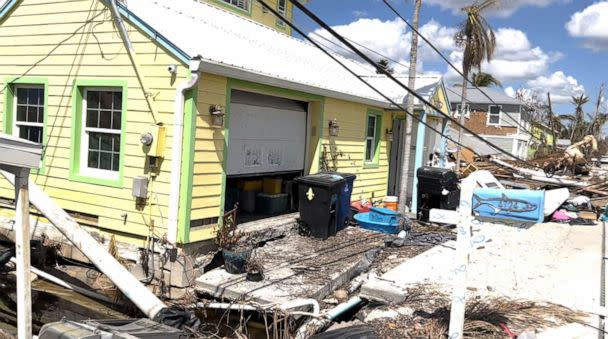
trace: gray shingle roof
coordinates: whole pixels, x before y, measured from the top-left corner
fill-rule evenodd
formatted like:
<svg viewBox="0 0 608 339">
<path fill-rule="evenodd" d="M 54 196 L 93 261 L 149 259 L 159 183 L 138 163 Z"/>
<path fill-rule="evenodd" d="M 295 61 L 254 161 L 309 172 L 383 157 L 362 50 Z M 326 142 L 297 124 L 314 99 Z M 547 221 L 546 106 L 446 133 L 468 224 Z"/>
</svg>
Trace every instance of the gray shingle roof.
<svg viewBox="0 0 608 339">
<path fill-rule="evenodd" d="M 488 99 L 480 90 L 474 87 L 467 87 L 467 100 L 473 103 L 484 104 L 493 104 L 492 100 L 498 104 L 504 104 L 521 105 L 522 103 L 518 100 L 507 95 L 503 91 L 487 87 L 481 87 L 479 88 L 493 100 Z M 461 102 L 461 95 L 462 87 L 458 86 L 452 86 L 447 90 L 449 99 L 452 104 Z"/>
</svg>

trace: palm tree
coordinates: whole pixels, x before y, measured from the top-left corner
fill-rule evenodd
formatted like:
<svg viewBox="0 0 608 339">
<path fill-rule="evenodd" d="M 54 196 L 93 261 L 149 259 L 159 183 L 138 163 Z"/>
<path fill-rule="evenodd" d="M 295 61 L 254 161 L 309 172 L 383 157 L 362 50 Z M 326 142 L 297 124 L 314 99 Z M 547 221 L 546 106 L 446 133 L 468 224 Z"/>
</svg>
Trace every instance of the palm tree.
<svg viewBox="0 0 608 339">
<path fill-rule="evenodd" d="M 589 102 L 589 97 L 584 94 L 577 96 L 572 96 L 570 103 L 575 106 L 574 120 L 572 122 L 571 138 L 571 142 L 575 143 L 579 139 L 583 137 L 587 129 L 586 126 L 585 115 L 583 110 L 583 106 Z"/>
<path fill-rule="evenodd" d="M 459 120 L 461 125 L 464 125 L 464 119 L 466 106 L 467 84 L 467 80 L 470 72 L 474 67 L 479 70 L 483 61 L 490 61 L 496 48 L 496 40 L 495 35 L 490 25 L 481 14 L 482 11 L 495 4 L 498 0 L 481 0 L 461 9 L 466 13 L 466 18 L 461 25 L 459 30 L 454 37 L 456 45 L 464 48 L 462 64 L 462 70 L 464 75 L 463 79 L 461 107 L 461 111 Z M 460 160 L 460 151 L 457 155 L 457 170 L 459 170 Z M 459 130 L 458 142 L 461 142 L 462 129 Z"/>
<path fill-rule="evenodd" d="M 493 86 L 502 87 L 502 83 L 492 75 L 488 73 L 483 72 L 479 72 L 477 73 L 472 73 L 472 74 L 471 78 L 474 85 L 478 87 L 488 87 Z"/>
<path fill-rule="evenodd" d="M 411 149 L 412 140 L 413 118 L 408 116 L 406 119 L 405 134 L 404 138 L 400 138 L 400 142 L 403 152 L 401 155 L 401 169 L 399 185 L 399 211 L 405 213 L 407 206 L 409 172 Z M 415 0 L 414 13 L 412 23 L 413 28 L 412 33 L 412 38 L 410 52 L 410 59 L 408 85 L 409 88 L 415 90 L 416 71 L 417 61 L 417 56 L 418 36 L 414 30 L 418 30 L 419 24 L 419 16 L 422 0 Z M 414 113 L 414 99 L 413 95 L 407 95 L 406 110 L 411 113 Z"/>
</svg>

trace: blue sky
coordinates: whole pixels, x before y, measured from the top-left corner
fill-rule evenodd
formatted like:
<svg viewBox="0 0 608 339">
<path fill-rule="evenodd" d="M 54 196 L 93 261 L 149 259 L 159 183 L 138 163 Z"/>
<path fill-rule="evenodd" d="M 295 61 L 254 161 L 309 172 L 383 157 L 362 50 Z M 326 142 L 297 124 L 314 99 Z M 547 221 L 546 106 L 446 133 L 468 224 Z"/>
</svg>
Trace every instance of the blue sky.
<svg viewBox="0 0 608 339">
<path fill-rule="evenodd" d="M 605 81 L 608 62 L 608 1 L 574 0 L 502 0 L 500 6 L 485 14 L 497 34 L 499 44 L 494 61 L 488 65 L 482 66 L 482 70 L 493 74 L 501 80 L 507 93 L 520 88 L 526 88 L 545 98 L 546 92 L 550 91 L 556 104 L 554 109 L 561 113 L 568 113 L 573 110 L 567 102 L 571 95 L 585 93 L 595 102 L 600 84 Z M 310 0 L 306 6 L 344 35 L 396 60 L 407 64 L 409 60 L 409 32 L 380 0 Z M 428 38 L 439 46 L 458 65 L 460 61 L 458 49 L 452 43 L 453 32 L 463 18 L 458 9 L 471 0 L 423 0 L 420 23 Z M 448 71 L 447 65 L 436 57 L 433 52 L 423 47 L 419 72 L 437 72 L 445 74 L 446 82 L 451 83 L 457 81 L 455 74 Z M 410 19 L 413 13 L 413 0 L 391 0 L 405 18 Z M 308 32 L 315 30 L 316 26 L 302 14 L 296 11 L 295 22 Z M 345 51 L 325 42 L 336 51 L 346 55 Z M 327 32 L 316 31 L 329 39 Z M 405 68 L 395 65 L 397 70 L 404 72 Z M 590 103 L 586 110 L 591 112 L 594 108 Z"/>
</svg>

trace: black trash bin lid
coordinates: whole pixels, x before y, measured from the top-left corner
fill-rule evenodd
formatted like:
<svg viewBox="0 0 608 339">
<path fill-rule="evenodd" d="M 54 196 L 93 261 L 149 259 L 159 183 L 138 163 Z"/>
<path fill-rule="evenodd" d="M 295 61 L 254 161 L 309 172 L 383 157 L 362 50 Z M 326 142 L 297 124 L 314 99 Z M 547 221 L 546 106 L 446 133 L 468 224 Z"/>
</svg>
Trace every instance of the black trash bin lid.
<svg viewBox="0 0 608 339">
<path fill-rule="evenodd" d="M 349 173 L 325 172 L 321 173 L 324 174 L 332 174 L 340 176 L 346 180 L 354 180 L 356 179 L 356 175 Z"/>
<path fill-rule="evenodd" d="M 345 180 L 342 176 L 335 173 L 320 173 L 299 177 L 294 180 L 300 184 L 304 184 L 309 186 L 322 187 L 332 187 L 343 184 Z"/>
</svg>

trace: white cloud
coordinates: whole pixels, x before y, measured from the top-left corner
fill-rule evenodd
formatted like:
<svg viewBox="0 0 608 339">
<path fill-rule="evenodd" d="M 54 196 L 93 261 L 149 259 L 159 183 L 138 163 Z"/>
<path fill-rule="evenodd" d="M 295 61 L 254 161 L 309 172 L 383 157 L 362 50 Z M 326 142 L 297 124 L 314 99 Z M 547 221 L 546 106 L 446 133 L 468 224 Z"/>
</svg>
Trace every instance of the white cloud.
<svg viewBox="0 0 608 339">
<path fill-rule="evenodd" d="M 608 48 L 608 1 L 603 1 L 591 5 L 579 12 L 574 13 L 566 24 L 565 27 L 571 36 L 584 39 L 584 46 L 596 50 Z"/>
<path fill-rule="evenodd" d="M 515 98 L 516 96 L 516 91 L 513 87 L 509 86 L 504 89 L 505 94 L 511 97 Z"/>
<path fill-rule="evenodd" d="M 521 7 L 529 6 L 544 7 L 556 3 L 568 2 L 568 0 L 514 0 L 504 1 L 500 1 L 491 8 L 487 9 L 487 14 L 502 17 L 509 17 Z M 426 0 L 425 4 L 433 5 L 437 5 L 444 9 L 450 10 L 455 14 L 460 13 L 462 8 L 471 4 L 472 0 Z"/>
<path fill-rule="evenodd" d="M 482 71 L 493 74 L 496 78 L 503 82 L 515 81 L 524 82 L 531 79 L 535 79 L 547 73 L 550 65 L 561 57 L 561 53 L 550 53 L 535 45 L 531 42 L 525 32 L 512 28 L 498 28 L 496 32 L 497 47 L 491 62 L 482 64 Z M 351 23 L 332 27 L 338 32 L 344 36 L 376 52 L 405 65 L 391 64 L 397 73 L 406 73 L 409 62 L 409 55 L 411 39 L 411 33 L 400 19 L 382 21 L 378 19 L 361 18 Z M 431 41 L 438 48 L 447 55 L 456 67 L 460 68 L 462 60 L 462 50 L 456 47 L 453 38 L 458 28 L 441 25 L 438 21 L 431 20 L 420 27 L 421 33 Z M 433 63 L 445 65 L 426 43 L 420 40 L 419 45 L 418 72 L 429 72 L 424 67 L 425 63 Z M 338 45 L 342 45 L 325 30 L 319 29 L 310 36 L 336 52 L 351 59 L 359 60 L 355 54 L 334 45 L 314 35 L 318 34 Z M 445 75 L 447 83 L 457 82 L 460 77 L 453 69 L 446 65 L 446 71 Z M 380 60 L 382 57 L 365 49 L 359 48 L 374 60 Z M 362 67 L 358 66 L 354 71 L 361 72 Z"/>
<path fill-rule="evenodd" d="M 366 17 L 368 16 L 368 12 L 363 10 L 356 10 L 352 11 L 353 16 L 358 17 Z"/>
<path fill-rule="evenodd" d="M 548 76 L 540 76 L 535 79 L 527 81 L 526 86 L 531 90 L 542 96 L 546 95 L 547 91 L 551 93 L 552 101 L 556 103 L 565 103 L 569 102 L 571 97 L 585 93 L 585 89 L 583 85 L 578 83 L 578 82 L 573 76 L 568 76 L 562 71 L 557 71 Z"/>
</svg>

